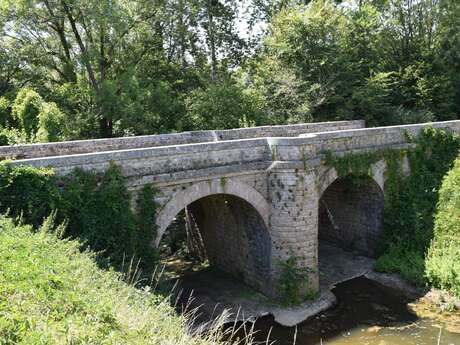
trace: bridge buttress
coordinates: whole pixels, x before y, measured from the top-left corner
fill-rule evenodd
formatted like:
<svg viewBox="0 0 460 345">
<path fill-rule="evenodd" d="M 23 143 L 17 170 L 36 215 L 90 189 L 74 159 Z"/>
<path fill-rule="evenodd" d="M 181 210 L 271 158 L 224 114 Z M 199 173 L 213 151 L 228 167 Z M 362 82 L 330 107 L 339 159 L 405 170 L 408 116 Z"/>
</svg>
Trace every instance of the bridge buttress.
<svg viewBox="0 0 460 345">
<path fill-rule="evenodd" d="M 269 198 L 271 203 L 270 222 L 272 238 L 272 258 L 273 276 L 274 282 L 278 279 L 280 272 L 278 263 L 293 257 L 297 257 L 299 267 L 307 269 L 310 273 L 308 290 L 317 291 L 319 287 L 317 244 L 318 239 L 317 232 L 318 216 L 317 212 L 318 200 L 315 174 L 313 170 L 287 169 L 279 169 L 275 167 L 269 173 L 268 178 Z"/>
</svg>

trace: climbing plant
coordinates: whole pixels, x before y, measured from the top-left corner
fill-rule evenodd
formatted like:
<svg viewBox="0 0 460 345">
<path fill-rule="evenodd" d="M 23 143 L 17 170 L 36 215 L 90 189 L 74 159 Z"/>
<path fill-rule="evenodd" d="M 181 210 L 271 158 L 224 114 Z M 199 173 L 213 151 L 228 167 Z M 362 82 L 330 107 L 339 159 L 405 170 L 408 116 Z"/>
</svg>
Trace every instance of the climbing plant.
<svg viewBox="0 0 460 345">
<path fill-rule="evenodd" d="M 157 207 L 156 203 L 154 199 L 157 191 L 152 185 L 148 184 L 141 189 L 138 196 L 136 206 L 136 223 L 137 227 L 136 236 L 136 244 L 135 251 L 138 256 L 148 262 L 153 262 L 157 260 L 157 252 L 152 249 L 151 245 L 157 235 L 157 229 L 155 216 Z"/>
<path fill-rule="evenodd" d="M 67 225 L 65 235 L 71 238 L 79 238 L 86 246 L 99 253 L 98 257 L 101 264 L 108 264 L 118 266 L 132 257 L 141 259 L 143 263 L 152 263 L 155 259 L 155 254 L 150 246 L 155 234 L 155 204 L 154 200 L 155 190 L 150 186 L 145 186 L 140 192 L 135 213 L 132 207 L 132 196 L 127 188 L 125 179 L 117 165 L 112 165 L 104 172 L 86 171 L 79 169 L 64 177 L 57 177 L 52 169 L 26 166 L 14 166 L 8 162 L 2 162 L 0 166 L 0 212 L 22 217 L 24 222 L 37 226 L 55 209 L 58 222 L 65 221 Z"/>
<path fill-rule="evenodd" d="M 57 208 L 60 203 L 60 193 L 56 183 L 56 178 L 53 170 L 48 168 L 35 168 L 28 166 L 13 166 L 9 161 L 5 161 L 0 164 L 0 213 L 4 214 L 9 213 L 12 217 L 17 217 L 21 216 L 27 223 L 38 227 L 53 209 Z"/>
<path fill-rule="evenodd" d="M 443 177 L 451 167 L 454 160 L 457 156 L 460 145 L 459 137 L 455 134 L 441 129 L 436 129 L 428 127 L 415 137 L 407 137 L 409 143 L 414 144 L 408 149 L 388 149 L 379 151 L 337 156 L 326 154 L 325 163 L 334 167 L 340 177 L 352 175 L 356 176 L 371 175 L 371 165 L 381 160 L 385 161 L 387 166 L 385 180 L 385 196 L 383 236 L 379 250 L 380 256 L 375 266 L 379 270 L 389 272 L 397 272 L 407 279 L 418 284 L 425 284 L 425 255 L 433 235 L 433 220 L 438 197 L 438 191 Z M 408 160 L 410 171 L 409 176 L 404 176 L 402 169 L 402 161 L 405 156 Z"/>
</svg>

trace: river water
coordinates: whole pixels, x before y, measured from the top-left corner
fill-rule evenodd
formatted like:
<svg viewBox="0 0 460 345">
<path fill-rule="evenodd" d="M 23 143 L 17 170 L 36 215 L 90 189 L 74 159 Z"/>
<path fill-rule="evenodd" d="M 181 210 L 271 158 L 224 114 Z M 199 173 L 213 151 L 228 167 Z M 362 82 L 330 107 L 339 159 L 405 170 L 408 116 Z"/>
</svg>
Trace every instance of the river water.
<svg viewBox="0 0 460 345">
<path fill-rule="evenodd" d="M 373 281 L 362 277 L 339 284 L 333 291 L 338 300 L 337 306 L 293 328 L 283 327 L 275 323 L 272 317 L 265 317 L 258 320 L 255 324 L 256 335 L 255 340 L 265 344 L 268 336 L 271 341 L 278 345 L 298 345 L 312 345 L 316 344 L 341 345 L 450 345 L 460 345 L 460 334 L 447 330 L 442 322 L 432 319 L 417 317 L 408 306 L 409 301 L 397 295 L 391 290 Z"/>
</svg>

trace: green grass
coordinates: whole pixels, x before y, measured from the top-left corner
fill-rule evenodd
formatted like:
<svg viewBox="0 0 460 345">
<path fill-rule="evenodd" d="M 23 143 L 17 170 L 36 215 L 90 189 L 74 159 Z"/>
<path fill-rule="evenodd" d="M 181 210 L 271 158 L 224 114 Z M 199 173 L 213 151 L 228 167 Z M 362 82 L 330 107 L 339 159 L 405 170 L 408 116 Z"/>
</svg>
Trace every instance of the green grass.
<svg viewBox="0 0 460 345">
<path fill-rule="evenodd" d="M 201 336 L 190 334 L 186 316 L 176 315 L 168 300 L 145 289 L 138 289 L 125 283 L 121 274 L 113 271 L 105 271 L 98 268 L 94 260 L 94 254 L 80 251 L 81 244 L 76 241 L 61 239 L 56 233 L 62 232 L 61 228 L 55 229 L 50 220 L 46 221 L 38 231 L 27 225 L 18 225 L 12 220 L 4 216 L 0 216 L 0 344 L 128 344 L 203 345 L 217 344 L 222 336 L 218 322 L 213 330 Z"/>
</svg>

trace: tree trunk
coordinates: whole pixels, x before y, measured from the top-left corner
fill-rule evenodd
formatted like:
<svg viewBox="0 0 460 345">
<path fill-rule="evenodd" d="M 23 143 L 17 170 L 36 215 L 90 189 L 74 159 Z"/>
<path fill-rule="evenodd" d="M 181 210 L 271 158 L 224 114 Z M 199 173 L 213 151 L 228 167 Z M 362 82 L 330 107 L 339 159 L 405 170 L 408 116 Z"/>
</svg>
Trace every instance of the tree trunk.
<svg viewBox="0 0 460 345">
<path fill-rule="evenodd" d="M 208 37 L 208 41 L 211 57 L 211 79 L 212 81 L 216 81 L 217 77 L 217 64 L 215 36 L 214 23 L 213 15 L 212 10 L 212 0 L 207 0 L 207 5 L 208 25 L 207 29 Z"/>
</svg>

